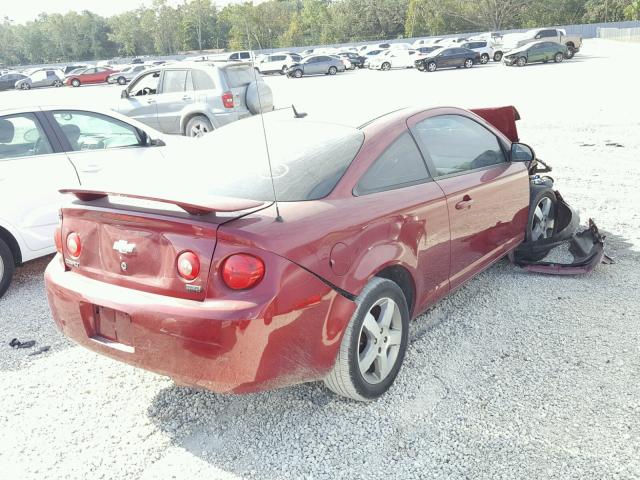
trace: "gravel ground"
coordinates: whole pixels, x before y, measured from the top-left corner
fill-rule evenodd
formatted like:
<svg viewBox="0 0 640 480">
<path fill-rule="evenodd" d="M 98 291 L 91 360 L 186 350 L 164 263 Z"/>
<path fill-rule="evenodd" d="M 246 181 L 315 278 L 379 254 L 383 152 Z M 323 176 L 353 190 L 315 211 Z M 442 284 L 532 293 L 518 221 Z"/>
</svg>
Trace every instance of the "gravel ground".
<svg viewBox="0 0 640 480">
<path fill-rule="evenodd" d="M 38 260 L 18 269 L 14 284 L 0 301 L 0 477 L 25 479 L 220 478 L 443 478 L 594 478 L 640 478 L 640 312 L 637 291 L 640 281 L 640 166 L 640 99 L 637 95 L 638 66 L 625 60 L 640 53 L 640 46 L 589 40 L 577 58 L 562 64 L 509 69 L 497 65 L 425 75 L 414 71 L 363 72 L 298 80 L 269 77 L 277 102 L 294 102 L 317 118 L 338 118 L 348 124 L 408 103 L 478 106 L 515 103 L 522 114 L 521 137 L 554 166 L 554 176 L 566 199 L 607 232 L 608 251 L 617 261 L 584 277 L 568 278 L 527 274 L 502 260 L 415 321 L 403 370 L 389 394 L 373 404 L 360 404 L 335 397 L 318 384 L 308 384 L 273 392 L 243 396 L 227 396 L 175 386 L 170 380 L 93 354 L 70 343 L 57 332 L 48 312 L 41 275 L 48 259 Z M 59 104 L 72 94 L 76 103 L 94 101 L 108 103 L 119 91 L 114 86 L 56 90 Z M 34 357 L 6 346 L 10 338 L 37 339 L 38 346 L 51 345 L 51 351 Z M 29 101 L 51 104 L 52 91 L 40 90 Z M 0 97 L 8 103 L 25 102 L 24 92 L 9 92 Z"/>
</svg>

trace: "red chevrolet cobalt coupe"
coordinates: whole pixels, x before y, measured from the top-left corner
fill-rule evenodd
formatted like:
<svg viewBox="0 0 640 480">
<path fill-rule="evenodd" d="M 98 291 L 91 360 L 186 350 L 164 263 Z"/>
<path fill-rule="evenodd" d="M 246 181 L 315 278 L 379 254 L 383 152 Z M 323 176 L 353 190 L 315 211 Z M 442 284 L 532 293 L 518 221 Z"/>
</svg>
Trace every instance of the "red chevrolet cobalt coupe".
<svg viewBox="0 0 640 480">
<path fill-rule="evenodd" d="M 188 164 L 189 176 L 181 181 L 176 174 L 187 165 L 177 161 L 171 166 L 175 175 L 170 185 L 131 189 L 69 190 L 76 198 L 61 211 L 61 225 L 56 235 L 58 253 L 46 270 L 46 288 L 54 319 L 63 333 L 88 349 L 172 377 L 177 383 L 203 387 L 218 392 L 250 392 L 321 380 L 337 394 L 363 401 L 375 399 L 389 389 L 400 369 L 407 347 L 409 321 L 518 246 L 529 234 L 552 228 L 553 211 L 531 229 L 529 165 L 535 161 L 532 149 L 515 141 L 515 109 L 474 112 L 455 108 L 396 111 L 356 128 L 292 119 L 265 120 L 274 177 L 270 175 L 262 140 L 250 128 L 258 119 L 243 120 L 207 135 L 199 145 L 201 159 Z"/>
</svg>

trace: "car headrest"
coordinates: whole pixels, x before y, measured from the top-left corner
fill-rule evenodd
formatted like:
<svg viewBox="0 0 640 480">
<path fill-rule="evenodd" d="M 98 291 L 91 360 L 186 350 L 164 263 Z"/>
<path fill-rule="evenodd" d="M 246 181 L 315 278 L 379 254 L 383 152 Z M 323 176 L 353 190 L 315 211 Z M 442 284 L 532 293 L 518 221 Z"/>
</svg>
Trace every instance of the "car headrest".
<svg viewBox="0 0 640 480">
<path fill-rule="evenodd" d="M 67 124 L 60 126 L 63 132 L 67 138 L 71 143 L 77 142 L 80 136 L 81 132 L 79 127 L 75 125 L 71 124 Z"/>
<path fill-rule="evenodd" d="M 5 119 L 0 119 L 0 143 L 9 143 L 13 141 L 14 135 L 14 128 L 13 124 L 9 121 Z"/>
</svg>

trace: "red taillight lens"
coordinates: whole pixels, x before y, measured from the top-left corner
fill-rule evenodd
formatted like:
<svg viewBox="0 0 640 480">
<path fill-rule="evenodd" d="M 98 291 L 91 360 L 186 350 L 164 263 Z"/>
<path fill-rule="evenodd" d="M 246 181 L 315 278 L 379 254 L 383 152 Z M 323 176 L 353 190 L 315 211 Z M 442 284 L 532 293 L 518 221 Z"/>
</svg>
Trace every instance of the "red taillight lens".
<svg viewBox="0 0 640 480">
<path fill-rule="evenodd" d="M 265 272 L 265 267 L 263 261 L 256 257 L 246 254 L 235 254 L 226 259 L 222 267 L 222 276 L 225 284 L 230 288 L 236 290 L 240 290 L 252 288 L 262 280 Z"/>
<path fill-rule="evenodd" d="M 67 237 L 66 242 L 67 250 L 71 257 L 77 258 L 80 256 L 82 248 L 80 238 L 78 234 L 72 231 Z"/>
<path fill-rule="evenodd" d="M 186 251 L 179 255 L 177 261 L 177 269 L 180 276 L 186 280 L 193 280 L 198 277 L 200 270 L 200 263 L 198 258 L 195 253 L 190 251 Z"/>
<path fill-rule="evenodd" d="M 57 252 L 61 254 L 63 253 L 63 248 L 62 239 L 61 226 L 59 225 L 55 228 L 54 239 L 56 250 Z"/>
<path fill-rule="evenodd" d="M 222 98 L 223 104 L 225 108 L 234 108 L 234 101 L 233 94 L 230 92 L 227 92 L 223 93 Z"/>
</svg>

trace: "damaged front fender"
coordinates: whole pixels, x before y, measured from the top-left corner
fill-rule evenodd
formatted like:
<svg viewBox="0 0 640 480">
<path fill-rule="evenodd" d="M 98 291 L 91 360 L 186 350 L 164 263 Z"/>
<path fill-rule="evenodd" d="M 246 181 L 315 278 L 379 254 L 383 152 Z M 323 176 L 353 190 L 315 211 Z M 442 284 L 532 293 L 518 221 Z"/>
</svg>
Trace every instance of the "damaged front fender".
<svg viewBox="0 0 640 480">
<path fill-rule="evenodd" d="M 555 191 L 557 201 L 556 233 L 551 237 L 535 241 L 522 243 L 509 257 L 512 262 L 530 272 L 560 275 L 573 275 L 590 273 L 599 263 L 613 263 L 612 259 L 604 253 L 604 237 L 599 231 L 595 223 L 590 218 L 588 228 L 578 232 L 580 221 L 579 214 L 568 205 L 559 192 Z M 563 244 L 568 244 L 568 249 L 573 257 L 573 261 L 569 263 L 550 261 L 534 261 L 526 259 L 542 253 L 546 253 Z"/>
</svg>

